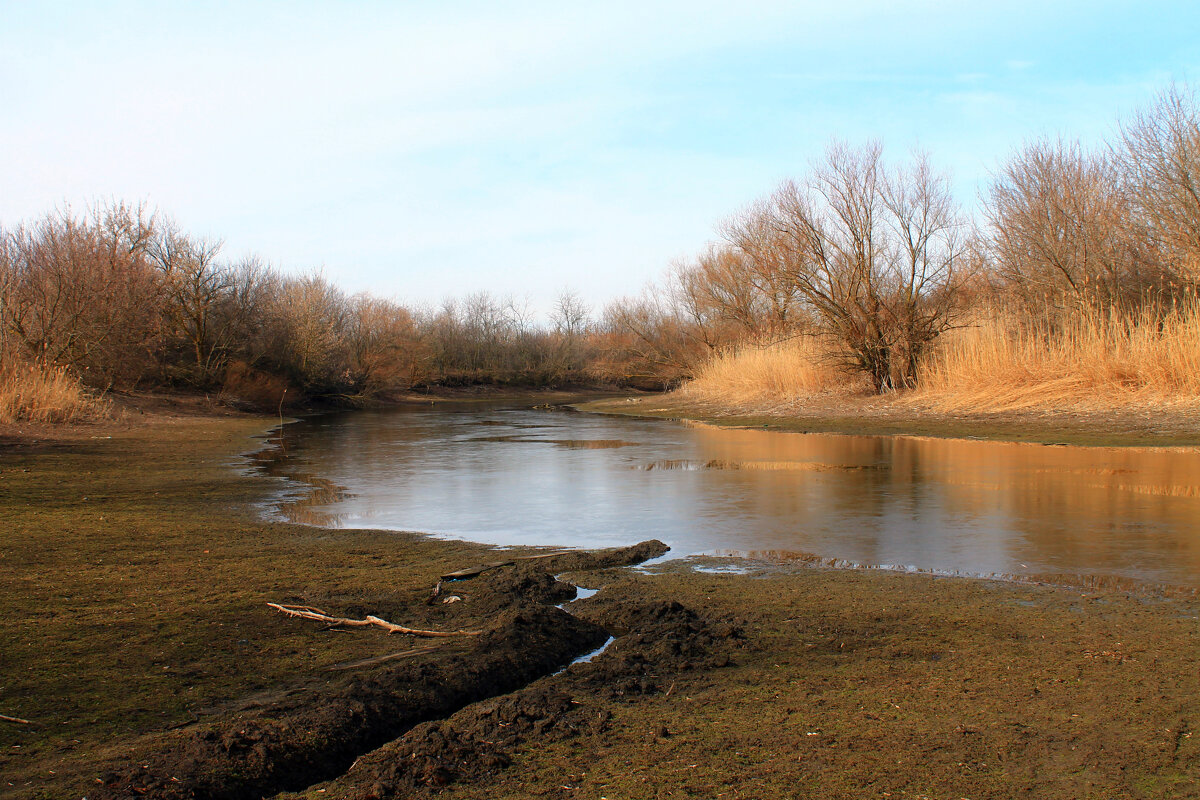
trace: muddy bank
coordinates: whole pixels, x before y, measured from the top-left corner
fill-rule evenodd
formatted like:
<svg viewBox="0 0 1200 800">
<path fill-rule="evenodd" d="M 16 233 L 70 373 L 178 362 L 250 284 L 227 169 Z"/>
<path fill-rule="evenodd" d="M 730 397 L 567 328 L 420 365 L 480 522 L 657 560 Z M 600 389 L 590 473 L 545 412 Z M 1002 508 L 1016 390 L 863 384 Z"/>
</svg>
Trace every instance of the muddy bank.
<svg viewBox="0 0 1200 800">
<path fill-rule="evenodd" d="M 571 614 L 559 607 L 576 596 L 575 586 L 556 580 L 551 570 L 599 569 L 638 563 L 668 550 L 661 542 L 649 541 L 632 547 L 530 558 L 493 567 L 448 584 L 447 592 L 415 606 L 393 601 L 390 612 L 437 622 L 446 631 L 483 630 L 481 635 L 465 634 L 422 647 L 416 642 L 394 654 L 333 666 L 341 674 L 320 685 L 298 686 L 273 701 L 170 732 L 117 757 L 96 783 L 89 797 L 208 798 L 215 800 L 248 800 L 306 787 L 342 774 L 354 763 L 379 764 L 379 769 L 360 768 L 354 777 L 378 773 L 367 796 L 390 797 L 401 787 L 447 784 L 459 775 L 479 775 L 504 761 L 502 740 L 510 749 L 534 734 L 556 726 L 560 733 L 574 724 L 560 716 L 563 687 L 507 699 L 525 725 L 498 732 L 480 723 L 468 726 L 475 738 L 427 738 L 427 725 L 409 736 L 422 743 L 421 758 L 411 753 L 400 772 L 387 756 L 361 763 L 355 760 L 423 722 L 443 719 L 473 702 L 518 691 L 539 677 L 552 674 L 616 636 L 619 643 L 603 664 L 587 672 L 590 695 L 643 694 L 656 689 L 649 670 L 684 669 L 704 662 L 714 642 L 703 622 L 678 604 L 596 603 L 585 613 Z M 306 620 L 294 620 L 297 625 L 308 624 L 314 638 L 322 628 Z M 338 614 L 362 613 L 353 605 Z M 432 741 L 443 741 L 442 748 L 429 748 Z"/>
<path fill-rule="evenodd" d="M 732 663 L 730 652 L 740 645 L 740 631 L 728 622 L 715 624 L 675 602 L 607 599 L 591 602 L 581 614 L 611 627 L 617 638 L 596 660 L 571 666 L 568 670 L 514 693 L 470 706 L 443 720 L 419 725 L 398 739 L 359 759 L 343 777 L 313 788 L 304 795 L 374 800 L 388 798 L 436 796 L 441 789 L 457 782 L 481 787 L 510 766 L 522 746 L 538 747 L 581 737 L 602 737 L 609 731 L 613 705 L 632 707 L 642 698 L 669 693 L 680 673 L 726 667 Z M 667 737 L 671 733 L 663 728 L 657 735 Z"/>
</svg>

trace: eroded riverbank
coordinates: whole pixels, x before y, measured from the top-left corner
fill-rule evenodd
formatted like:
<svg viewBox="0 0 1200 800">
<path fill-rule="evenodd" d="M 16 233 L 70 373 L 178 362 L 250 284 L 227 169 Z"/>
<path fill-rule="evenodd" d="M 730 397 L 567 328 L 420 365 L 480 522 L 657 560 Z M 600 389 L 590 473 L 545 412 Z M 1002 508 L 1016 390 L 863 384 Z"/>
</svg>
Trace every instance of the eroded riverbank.
<svg viewBox="0 0 1200 800">
<path fill-rule="evenodd" d="M 978 797 L 1187 797 L 1200 764 L 1195 663 L 1200 651 L 1200 606 L 1188 599 L 780 564 L 739 574 L 697 572 L 687 564 L 669 563 L 643 571 L 623 568 L 581 570 L 562 576 L 601 592 L 571 606 L 580 618 L 597 622 L 645 609 L 683 628 L 650 628 L 592 661 L 486 701 L 447 709 L 393 742 L 382 744 L 341 776 L 301 793 L 311 797 L 424 796 L 455 797 L 879 796 Z M 229 469 L 230 460 L 264 421 L 197 419 L 173 426 L 32 447 L 1 453 L 0 627 L 4 642 L 0 713 L 32 723 L 0 723 L 5 796 L 82 797 L 111 775 L 113 762 L 195 729 L 270 715 L 343 680 L 344 668 L 424 644 L 378 630 L 332 631 L 274 613 L 266 602 L 302 603 L 349 616 L 372 614 L 416 626 L 498 618 L 507 611 L 471 597 L 436 608 L 425 603 L 438 576 L 468 565 L 530 553 L 382 531 L 330 530 L 258 520 L 252 508 L 266 487 Z M 404 664 L 386 660 L 351 668 L 351 684 L 372 684 L 392 669 L 437 669 L 469 655 L 457 643 Z M 352 692 L 341 697 L 349 714 L 363 700 Z"/>
</svg>

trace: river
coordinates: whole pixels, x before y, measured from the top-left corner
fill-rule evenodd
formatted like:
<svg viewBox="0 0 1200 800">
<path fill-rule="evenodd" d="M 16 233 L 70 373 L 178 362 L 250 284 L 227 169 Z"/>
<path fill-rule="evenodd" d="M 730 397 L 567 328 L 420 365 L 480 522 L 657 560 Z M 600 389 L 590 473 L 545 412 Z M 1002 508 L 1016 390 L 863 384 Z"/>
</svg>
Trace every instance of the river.
<svg viewBox="0 0 1200 800">
<path fill-rule="evenodd" d="M 1129 582 L 1200 588 L 1200 452 L 1195 449 L 1092 448 L 908 437 L 805 434 L 723 429 L 672 422 L 490 404 L 468 403 L 323 415 L 287 426 L 260 461 L 286 480 L 266 511 L 273 517 L 332 527 L 396 529 L 502 545 L 605 548 L 657 537 L 672 546 L 675 557 L 698 554 L 795 559 L 978 576 L 1000 576 L 1117 585 Z"/>
</svg>

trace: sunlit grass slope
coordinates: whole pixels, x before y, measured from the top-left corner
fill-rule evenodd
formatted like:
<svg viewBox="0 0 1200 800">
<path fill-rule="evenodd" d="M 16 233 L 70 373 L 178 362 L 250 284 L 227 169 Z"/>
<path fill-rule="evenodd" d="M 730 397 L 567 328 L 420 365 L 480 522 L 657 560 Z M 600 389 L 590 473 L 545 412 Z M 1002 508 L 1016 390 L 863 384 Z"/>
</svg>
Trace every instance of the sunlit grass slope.
<svg viewBox="0 0 1200 800">
<path fill-rule="evenodd" d="M 811 395 L 863 390 L 866 385 L 838 366 L 835 356 L 821 341 L 810 337 L 800 337 L 776 344 L 760 347 L 749 346 L 719 354 L 699 369 L 694 380 L 685 386 L 681 393 L 689 400 L 741 406 L 766 407 L 793 403 Z"/>
</svg>

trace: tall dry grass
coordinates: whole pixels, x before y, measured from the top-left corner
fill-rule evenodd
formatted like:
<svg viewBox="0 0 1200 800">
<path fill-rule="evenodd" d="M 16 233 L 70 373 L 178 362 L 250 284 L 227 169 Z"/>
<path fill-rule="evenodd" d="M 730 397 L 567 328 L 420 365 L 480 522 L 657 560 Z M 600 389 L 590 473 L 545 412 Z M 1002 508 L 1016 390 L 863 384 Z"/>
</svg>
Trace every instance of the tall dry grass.
<svg viewBox="0 0 1200 800">
<path fill-rule="evenodd" d="M 748 346 L 720 353 L 696 371 L 695 378 L 680 390 L 680 395 L 688 400 L 717 403 L 723 406 L 762 410 L 786 406 L 816 395 L 865 390 L 869 388 L 863 378 L 850 375 L 838 365 L 838 361 L 827 345 L 817 338 L 805 336 L 762 347 Z"/>
<path fill-rule="evenodd" d="M 108 416 L 111 404 L 105 400 L 89 396 L 78 379 L 65 367 L 23 362 L 11 357 L 0 357 L 0 423 L 11 423 L 21 421 L 55 423 L 94 420 Z"/>
<path fill-rule="evenodd" d="M 1165 310 L 1148 309 L 1130 317 L 1112 312 L 1073 312 L 1053 321 L 1033 322 L 1012 310 L 1001 309 L 982 314 L 971 324 L 945 334 L 921 366 L 918 387 L 910 398 L 937 409 L 993 412 L 1010 410 L 1200 404 L 1200 304 L 1194 300 Z"/>
</svg>

